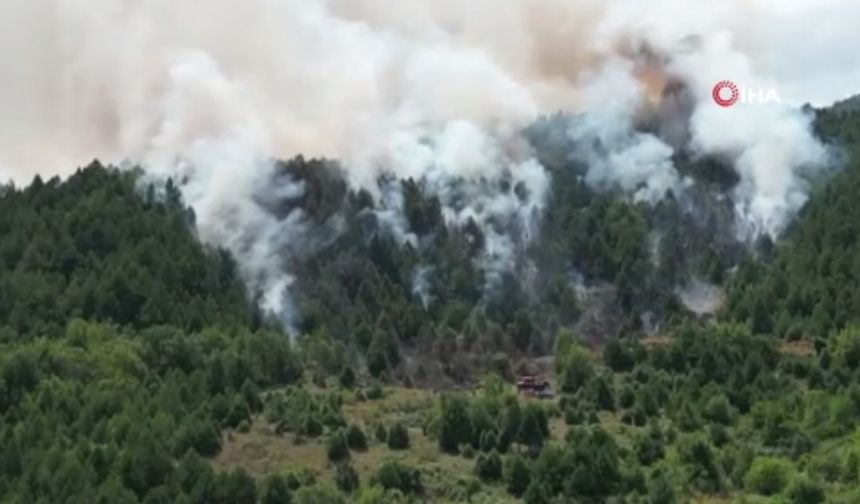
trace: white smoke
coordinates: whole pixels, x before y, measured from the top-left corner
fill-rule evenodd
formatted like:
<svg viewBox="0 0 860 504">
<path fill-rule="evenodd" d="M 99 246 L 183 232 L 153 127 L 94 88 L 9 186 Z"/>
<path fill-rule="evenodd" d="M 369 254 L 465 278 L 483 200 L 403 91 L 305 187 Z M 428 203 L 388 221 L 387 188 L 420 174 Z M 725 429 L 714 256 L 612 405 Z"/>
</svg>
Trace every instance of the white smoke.
<svg viewBox="0 0 860 504">
<path fill-rule="evenodd" d="M 612 58 L 596 73 L 586 73 L 581 81 L 581 88 L 589 103 L 599 104 L 571 125 L 569 133 L 574 143 L 578 156 L 584 157 L 588 165 L 586 180 L 592 187 L 608 189 L 619 188 L 634 195 L 636 199 L 654 203 L 662 199 L 669 190 L 678 191 L 682 186 L 682 181 L 672 162 L 673 148 L 653 134 L 635 131 L 635 114 L 645 106 L 645 99 L 642 87 L 633 75 L 633 62 Z"/>
<path fill-rule="evenodd" d="M 716 107 L 710 102 L 709 85 L 719 81 L 720 72 L 729 72 L 740 86 L 759 94 L 771 89 L 778 96 L 779 82 L 756 75 L 748 57 L 733 48 L 731 36 L 726 32 L 701 40 L 694 51 L 682 50 L 674 55 L 671 67 L 701 95 L 690 120 L 693 147 L 702 154 L 715 153 L 724 155 L 731 159 L 740 178 L 735 198 L 741 226 L 750 236 L 761 233 L 778 234 L 806 201 L 808 190 L 808 178 L 826 167 L 826 151 L 814 138 L 811 132 L 812 117 L 789 103 L 754 101 L 747 103 L 742 101 L 727 109 Z M 722 62 L 720 71 L 713 67 L 712 61 Z M 788 101 L 790 95 L 783 93 Z"/>
<path fill-rule="evenodd" d="M 291 181 L 272 188 L 270 158 L 297 155 L 335 157 L 342 160 L 352 184 L 371 190 L 393 224 L 403 226 L 394 195 L 386 195 L 375 183 L 383 173 L 420 180 L 441 198 L 447 223 L 460 224 L 470 219 L 483 226 L 488 242 L 481 264 L 490 276 L 512 267 L 516 246 L 530 237 L 550 180 L 519 139 L 519 131 L 541 114 L 557 111 L 590 112 L 575 137 L 601 147 L 585 153 L 592 161 L 587 180 L 597 187 L 619 187 L 651 202 L 683 182 L 671 166 L 672 143 L 634 130 L 631 121 L 649 93 L 637 70 L 636 47 L 646 45 L 665 58 L 663 70 L 684 80 L 697 100 L 690 121 L 691 145 L 701 153 L 718 153 L 734 159 L 741 181 L 736 197 L 741 218 L 751 229 L 777 233 L 805 200 L 805 172 L 820 163 L 822 150 L 809 133 L 809 119 L 787 105 L 839 99 L 860 88 L 860 55 L 855 51 L 860 33 L 853 27 L 860 5 L 850 1 L 772 1 L 638 0 L 263 0 L 194 2 L 178 0 L 4 0 L 0 10 L 0 175 L 25 184 L 35 173 L 62 174 L 91 159 L 141 162 L 153 176 L 175 175 L 197 215 L 201 238 L 231 248 L 266 306 L 288 318 L 286 290 L 292 279 L 283 266 L 283 251 L 299 248 L 307 237 L 306 221 L 299 210 L 279 219 L 262 210 L 258 201 L 302 190 Z M 712 84 L 723 79 L 778 88 L 786 106 L 717 109 L 709 99 Z M 825 36 L 806 37 L 808 15 L 827 28 Z M 521 186 L 517 191 L 495 191 L 502 181 Z"/>
<path fill-rule="evenodd" d="M 412 277 L 412 294 L 422 301 L 421 302 L 425 309 L 428 308 L 433 299 L 432 293 L 430 291 L 430 281 L 429 277 L 433 272 L 433 268 L 428 266 L 420 266 L 414 270 Z"/>
<path fill-rule="evenodd" d="M 497 286 L 503 273 L 514 269 L 518 249 L 536 235 L 537 222 L 544 205 L 549 185 L 549 176 L 540 164 L 524 154 L 523 140 L 508 134 L 488 132 L 467 121 L 451 121 L 437 134 L 429 135 L 420 143 L 396 150 L 401 159 L 395 159 L 393 166 L 410 166 L 416 177 L 420 177 L 427 192 L 438 197 L 442 207 L 442 215 L 447 225 L 461 227 L 473 222 L 478 225 L 484 235 L 484 249 L 477 265 L 484 271 L 488 288 Z"/>
<path fill-rule="evenodd" d="M 725 302 L 725 293 L 720 287 L 703 281 L 697 278 L 693 278 L 685 286 L 676 288 L 676 294 L 683 305 L 690 311 L 699 316 L 713 315 L 718 312 Z"/>
</svg>

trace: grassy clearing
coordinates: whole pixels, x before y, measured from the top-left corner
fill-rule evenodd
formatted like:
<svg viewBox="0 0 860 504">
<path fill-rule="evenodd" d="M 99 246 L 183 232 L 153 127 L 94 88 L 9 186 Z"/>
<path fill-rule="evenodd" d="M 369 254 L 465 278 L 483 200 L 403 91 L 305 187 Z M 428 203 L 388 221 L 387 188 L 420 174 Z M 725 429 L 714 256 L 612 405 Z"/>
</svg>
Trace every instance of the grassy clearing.
<svg viewBox="0 0 860 504">
<path fill-rule="evenodd" d="M 432 411 L 438 398 L 434 392 L 420 389 L 398 388 L 386 389 L 384 397 L 377 400 L 357 401 L 353 399 L 348 399 L 343 406 L 344 413 L 350 421 L 369 428 L 381 421 L 387 425 L 398 421 L 410 427 L 420 427 L 428 414 Z"/>
<path fill-rule="evenodd" d="M 399 388 L 388 388 L 383 398 L 376 400 L 358 401 L 346 396 L 342 410 L 349 423 L 356 423 L 364 430 L 368 440 L 368 450 L 361 452 L 351 452 L 351 462 L 362 482 L 366 482 L 383 463 L 389 460 L 396 460 L 420 468 L 427 492 L 434 502 L 461 502 L 467 498 L 476 503 L 502 503 L 515 502 L 500 485 L 478 484 L 473 474 L 474 459 L 441 453 L 436 441 L 424 435 L 421 427 L 434 408 L 438 397 L 436 393 L 426 390 Z M 217 469 L 223 470 L 241 467 L 257 478 L 279 471 L 305 471 L 322 481 L 332 481 L 334 473 L 326 457 L 324 438 L 315 439 L 299 438 L 291 432 L 280 436 L 270 428 L 262 417 L 258 415 L 247 433 L 232 432 L 226 436 L 222 452 L 211 462 Z M 410 437 L 410 448 L 406 450 L 393 450 L 375 439 L 373 429 L 380 422 L 387 426 L 400 422 L 407 426 Z M 554 434 L 563 435 L 563 422 L 553 422 Z"/>
<path fill-rule="evenodd" d="M 798 340 L 796 341 L 786 341 L 781 344 L 779 350 L 783 355 L 787 355 L 801 357 L 810 357 L 815 355 L 814 343 L 809 340 Z"/>
<path fill-rule="evenodd" d="M 306 439 L 296 443 L 297 438 L 294 434 L 279 435 L 272 432 L 261 417 L 255 419 L 249 432 L 245 433 L 231 432 L 225 437 L 223 449 L 211 462 L 219 470 L 241 467 L 254 476 L 259 477 L 272 473 L 289 469 L 305 469 L 319 477 L 326 473 L 328 464 L 322 439 Z"/>
</svg>

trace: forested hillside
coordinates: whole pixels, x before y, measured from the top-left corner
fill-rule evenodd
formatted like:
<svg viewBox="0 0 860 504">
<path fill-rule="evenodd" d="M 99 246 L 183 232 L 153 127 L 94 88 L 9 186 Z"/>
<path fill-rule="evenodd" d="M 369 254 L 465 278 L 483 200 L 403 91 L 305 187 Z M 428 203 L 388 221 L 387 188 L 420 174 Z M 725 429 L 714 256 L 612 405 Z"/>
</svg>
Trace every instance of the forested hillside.
<svg viewBox="0 0 860 504">
<path fill-rule="evenodd" d="M 182 206 L 178 190 L 170 183 L 163 187 L 147 187 L 140 192 L 137 183 L 139 173 L 108 170 L 95 163 L 62 182 L 57 177 L 45 182 L 38 177 L 25 190 L 3 187 L 0 202 L 0 338 L 8 342 L 26 336 L 59 336 L 72 318 L 111 322 L 137 328 L 168 324 L 186 330 L 199 330 L 205 324 L 246 325 L 252 321 L 253 311 L 248 304 L 232 258 L 224 250 L 204 251 L 191 232 L 195 215 Z"/>
<path fill-rule="evenodd" d="M 591 344 L 626 335 L 651 334 L 670 321 L 692 315 L 681 303 L 677 292 L 696 279 L 721 284 L 727 271 L 743 256 L 744 247 L 735 236 L 733 211 L 718 183 L 702 180 L 682 199 L 670 195 L 655 205 L 628 199 L 620 192 L 596 192 L 585 183 L 582 163 L 574 159 L 555 159 L 539 134 L 535 136 L 536 148 L 554 177 L 547 207 L 531 231 L 517 221 L 494 221 L 484 226 L 471 219 L 462 225 L 447 225 L 439 198 L 413 179 L 384 182 L 383 191 L 392 184 L 402 191 L 405 222 L 392 227 L 386 209 L 375 206 L 369 193 L 347 190 L 336 163 L 297 159 L 281 164 L 278 170 L 303 183 L 307 193 L 301 201 L 283 202 L 283 207 L 301 205 L 316 229 L 328 229 L 335 220 L 344 231 L 311 251 L 291 258 L 302 333 L 321 335 L 366 353 L 368 372 L 377 379 L 386 376 L 432 386 L 472 383 L 488 368 L 487 356 L 499 351 L 516 358 L 550 354 L 557 330 L 570 327 Z M 504 197 L 519 198 L 525 189 L 508 179 L 499 189 Z M 720 165 L 686 161 L 691 173 Z M 491 245 L 501 237 L 513 236 L 513 244 Z M 466 184 L 448 189 L 469 194 Z M 689 210 L 693 200 L 701 205 L 694 211 Z M 486 249 L 503 249 L 492 256 Z"/>
<path fill-rule="evenodd" d="M 840 146 L 836 156 L 845 160 L 846 167 L 820 188 L 808 204 L 776 252 L 776 257 L 771 261 L 749 261 L 743 264 L 732 283 L 730 314 L 734 319 L 749 321 L 754 331 L 761 333 L 771 333 L 793 339 L 803 338 L 824 341 L 834 332 L 860 321 L 860 242 L 860 209 L 857 204 L 860 193 L 860 113 L 838 108 L 820 113 L 818 127 L 822 135 Z"/>
<path fill-rule="evenodd" d="M 313 237 L 313 248 L 289 257 L 301 323 L 293 336 L 255 307 L 228 252 L 202 245 L 194 235 L 195 214 L 185 207 L 172 181 L 152 183 L 139 172 L 91 165 L 63 181 L 35 179 L 27 188 L 3 187 L 0 203 L 0 502 L 198 503 L 587 502 L 673 503 L 722 502 L 854 503 L 860 501 L 860 319 L 860 212 L 859 117 L 856 112 L 819 111 L 817 130 L 847 164 L 818 186 L 801 214 L 780 240 L 749 244 L 720 237 L 730 233 L 722 200 L 701 188 L 701 212 L 689 212 L 689 200 L 671 195 L 655 206 L 587 188 L 576 160 L 555 158 L 551 148 L 540 149 L 555 181 L 535 241 L 523 240 L 513 269 L 490 268 L 481 243 L 494 238 L 478 225 L 446 226 L 439 200 L 412 180 L 400 181 L 408 240 L 391 231 L 370 194 L 347 187 L 335 162 L 298 159 L 278 164 L 278 172 L 306 184 L 302 199 L 267 203 L 275 213 L 297 205 L 322 229 L 345 230 Z M 699 317 L 683 303 L 683 286 L 692 279 L 728 288 L 725 308 L 713 317 Z M 538 371 L 550 377 L 557 396 L 548 400 L 518 395 L 512 383 L 518 374 Z M 678 160 L 705 188 L 731 185 L 716 160 Z M 515 198 L 524 189 L 513 182 L 501 190 Z"/>
<path fill-rule="evenodd" d="M 204 249 L 192 234 L 193 214 L 184 207 L 173 184 L 140 187 L 138 173 L 117 171 L 94 164 L 63 181 L 36 179 L 27 189 L 4 188 L 0 197 L 0 328 L 0 413 L 3 423 L 0 445 L 0 491 L 3 502 L 127 502 L 172 500 L 184 494 L 199 502 L 237 502 L 237 492 L 254 492 L 254 482 L 242 474 L 215 476 L 201 456 L 212 456 L 221 449 L 221 427 L 237 426 L 259 408 L 258 390 L 298 381 L 302 367 L 283 333 L 263 330 L 237 275 L 235 262 L 225 251 Z"/>
</svg>

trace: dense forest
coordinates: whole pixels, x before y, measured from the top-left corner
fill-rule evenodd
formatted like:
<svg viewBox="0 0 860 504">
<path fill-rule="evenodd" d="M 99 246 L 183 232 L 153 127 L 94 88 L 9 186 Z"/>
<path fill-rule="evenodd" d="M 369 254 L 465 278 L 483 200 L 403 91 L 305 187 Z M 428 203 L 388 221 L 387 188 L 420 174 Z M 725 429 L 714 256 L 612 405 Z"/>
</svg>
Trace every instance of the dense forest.
<svg viewBox="0 0 860 504">
<path fill-rule="evenodd" d="M 816 132 L 839 152 L 847 165 L 816 187 L 808 204 L 782 238 L 748 244 L 720 237 L 734 235 L 724 207 L 704 189 L 696 197 L 706 210 L 690 214 L 680 194 L 651 205 L 587 188 L 576 160 L 554 157 L 551 146 L 539 149 L 554 181 L 536 241 L 521 240 L 516 266 L 500 272 L 482 265 L 487 230 L 476 225 L 446 226 L 439 201 L 414 180 L 390 180 L 400 188 L 411 240 L 403 240 L 382 225 L 371 194 L 348 187 L 334 162 L 299 158 L 278 164 L 277 170 L 306 184 L 302 199 L 271 203 L 275 213 L 297 204 L 321 229 L 336 216 L 343 232 L 289 258 L 301 320 L 294 335 L 257 308 L 230 253 L 199 242 L 194 217 L 173 181 L 153 182 L 137 171 L 90 165 L 64 180 L 36 178 L 27 188 L 0 187 L 0 502 L 299 504 L 411 502 L 643 503 L 722 502 L 852 503 L 860 501 L 860 241 L 860 113 L 835 109 L 817 111 Z M 712 316 L 700 317 L 681 300 L 682 287 L 695 278 L 726 290 L 725 306 Z M 716 160 L 677 160 L 703 187 L 719 189 L 732 185 L 729 171 Z M 557 397 L 544 400 L 517 395 L 512 383 L 524 371 L 551 376 Z M 523 189 L 513 182 L 501 189 L 515 195 Z"/>
</svg>

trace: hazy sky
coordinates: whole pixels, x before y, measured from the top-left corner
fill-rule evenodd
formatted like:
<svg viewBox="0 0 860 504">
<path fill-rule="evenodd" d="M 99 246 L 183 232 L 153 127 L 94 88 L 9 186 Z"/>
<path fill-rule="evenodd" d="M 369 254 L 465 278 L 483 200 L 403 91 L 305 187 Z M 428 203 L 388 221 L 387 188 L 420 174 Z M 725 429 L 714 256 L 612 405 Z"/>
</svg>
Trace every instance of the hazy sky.
<svg viewBox="0 0 860 504">
<path fill-rule="evenodd" d="M 698 83 L 704 96 L 711 80 L 744 78 L 734 70 L 741 68 L 758 82 L 773 86 L 785 102 L 823 105 L 860 91 L 860 1 L 852 0 L 512 0 L 213 0 L 205 2 L 176 0 L 4 0 L 0 8 L 0 177 L 28 180 L 35 171 L 62 172 L 93 157 L 146 160 L 186 149 L 189 145 L 237 128 L 255 148 L 286 157 L 300 151 L 367 162 L 367 145 L 419 124 L 465 119 L 483 125 L 521 125 L 541 113 L 586 107 L 577 91 L 583 76 L 622 39 L 642 40 L 671 53 L 688 36 L 717 41 L 725 39 L 727 60 L 714 53 L 703 67 L 708 78 Z"/>
</svg>

